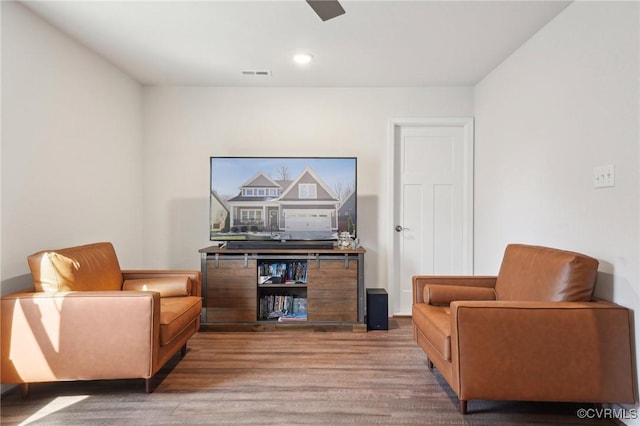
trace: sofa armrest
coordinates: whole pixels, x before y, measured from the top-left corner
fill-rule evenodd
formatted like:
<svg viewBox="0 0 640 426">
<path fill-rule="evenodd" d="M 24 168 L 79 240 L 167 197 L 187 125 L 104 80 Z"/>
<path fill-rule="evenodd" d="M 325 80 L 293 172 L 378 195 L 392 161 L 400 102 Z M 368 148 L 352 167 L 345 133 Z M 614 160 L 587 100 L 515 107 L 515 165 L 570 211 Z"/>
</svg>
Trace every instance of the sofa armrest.
<svg viewBox="0 0 640 426">
<path fill-rule="evenodd" d="M 412 277 L 413 291 L 413 303 L 425 303 L 424 294 L 424 289 L 426 285 L 433 286 L 439 285 L 458 286 L 475 287 L 494 288 L 497 278 L 496 276 L 439 276 L 417 275 Z"/>
<path fill-rule="evenodd" d="M 190 295 L 200 297 L 201 295 L 201 272 L 196 270 L 122 270 L 123 281 L 129 280 L 140 279 L 162 278 L 179 277 L 184 276 L 188 277 L 191 283 L 190 290 Z"/>
<path fill-rule="evenodd" d="M 160 301 L 158 292 L 84 291 L 83 292 L 37 293 L 14 294 L 2 297 L 0 316 L 1 338 L 1 383 L 23 383 L 49 381 L 88 379 L 145 378 L 151 377 L 158 355 L 159 337 Z"/>
<path fill-rule="evenodd" d="M 454 364 L 454 379 L 460 386 L 460 399 L 515 399 L 548 401 L 551 394 L 556 401 L 619 403 L 632 403 L 635 399 L 632 365 L 630 311 L 619 305 L 603 302 L 525 302 L 503 301 L 458 301 L 451 303 L 451 347 Z"/>
</svg>

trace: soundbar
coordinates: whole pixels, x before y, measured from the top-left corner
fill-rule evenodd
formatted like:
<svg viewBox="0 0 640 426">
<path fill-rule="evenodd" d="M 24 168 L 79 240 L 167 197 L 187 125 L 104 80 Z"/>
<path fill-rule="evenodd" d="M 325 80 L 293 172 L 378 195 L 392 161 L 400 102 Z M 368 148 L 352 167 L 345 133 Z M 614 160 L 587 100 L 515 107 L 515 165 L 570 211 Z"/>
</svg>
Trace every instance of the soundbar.
<svg viewBox="0 0 640 426">
<path fill-rule="evenodd" d="M 229 249 L 332 249 L 335 243 L 331 240 L 323 241 L 316 240 L 312 241 L 306 241 L 302 240 L 296 241 L 287 240 L 281 241 L 275 240 L 271 241 L 255 240 L 237 240 L 235 241 L 227 241 L 226 246 Z"/>
</svg>

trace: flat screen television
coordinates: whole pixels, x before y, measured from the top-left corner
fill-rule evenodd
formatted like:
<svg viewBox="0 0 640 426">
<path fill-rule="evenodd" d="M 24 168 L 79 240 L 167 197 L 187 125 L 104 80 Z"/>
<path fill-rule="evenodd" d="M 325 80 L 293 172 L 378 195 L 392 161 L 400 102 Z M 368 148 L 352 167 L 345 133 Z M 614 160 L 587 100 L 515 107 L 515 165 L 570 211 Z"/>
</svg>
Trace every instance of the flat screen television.
<svg viewBox="0 0 640 426">
<path fill-rule="evenodd" d="M 249 246 L 264 243 L 306 242 L 310 244 L 316 243 L 331 246 L 341 232 L 348 232 L 354 239 L 357 235 L 357 158 L 353 157 L 210 157 L 210 241 L 225 241 L 230 246 Z"/>
</svg>

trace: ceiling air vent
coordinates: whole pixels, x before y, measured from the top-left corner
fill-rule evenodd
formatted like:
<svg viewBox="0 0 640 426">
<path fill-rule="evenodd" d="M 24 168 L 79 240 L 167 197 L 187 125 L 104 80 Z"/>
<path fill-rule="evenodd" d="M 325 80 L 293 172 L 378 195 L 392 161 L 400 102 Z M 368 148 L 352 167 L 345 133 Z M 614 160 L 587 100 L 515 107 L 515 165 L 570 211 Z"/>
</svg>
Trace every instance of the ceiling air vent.
<svg viewBox="0 0 640 426">
<path fill-rule="evenodd" d="M 242 75 L 253 76 L 270 76 L 272 71 L 268 70 L 244 70 L 240 72 Z"/>
</svg>

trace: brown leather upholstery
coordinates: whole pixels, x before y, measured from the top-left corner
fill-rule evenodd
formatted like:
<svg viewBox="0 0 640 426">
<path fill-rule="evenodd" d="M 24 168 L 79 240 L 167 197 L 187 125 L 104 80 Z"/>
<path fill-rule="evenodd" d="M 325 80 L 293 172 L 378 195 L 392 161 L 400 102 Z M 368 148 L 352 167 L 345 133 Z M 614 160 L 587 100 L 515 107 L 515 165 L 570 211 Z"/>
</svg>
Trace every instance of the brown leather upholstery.
<svg viewBox="0 0 640 426">
<path fill-rule="evenodd" d="M 83 246 L 54 250 L 41 251 L 32 255 L 27 258 L 34 282 L 35 292 L 42 292 L 53 293 L 63 291 L 106 290 L 116 291 L 121 290 L 122 282 L 122 277 L 119 264 L 113 246 L 109 243 L 96 243 Z"/>
<path fill-rule="evenodd" d="M 164 346 L 168 344 L 179 335 L 182 331 L 193 323 L 193 319 L 200 316 L 201 312 L 201 299 L 194 297 L 172 297 L 168 298 L 161 298 L 160 321 L 160 345 Z"/>
<path fill-rule="evenodd" d="M 551 301 L 590 301 L 596 279 L 598 264 L 596 259 L 577 253 L 544 247 L 515 244 L 511 244 L 506 249 L 497 280 L 495 288 L 497 300 L 528 300 Z"/>
<path fill-rule="evenodd" d="M 462 412 L 466 412 L 466 401 L 472 399 L 555 401 L 603 403 L 631 403 L 636 399 L 632 365 L 630 310 L 613 303 L 591 299 L 597 272 L 597 260 L 577 253 L 542 247 L 515 244 L 507 246 L 498 277 L 414 276 L 413 281 L 413 313 L 414 339 L 425 352 L 429 360 L 440 372 L 460 399 Z"/>
<path fill-rule="evenodd" d="M 43 251 L 27 257 L 37 291 L 11 294 L 1 298 L 1 383 L 24 383 L 48 381 L 142 378 L 149 379 L 198 331 L 202 304 L 200 296 L 200 271 L 121 271 L 113 246 L 109 243 L 98 243 L 66 249 Z M 125 292 L 121 288 L 125 280 L 132 280 Z"/>
<path fill-rule="evenodd" d="M 21 383 L 97 379 L 146 378 L 152 376 L 154 368 L 152 355 L 158 341 L 154 334 L 154 317 L 160 318 L 159 294 L 138 292 L 134 294 L 106 291 L 84 292 L 63 292 L 55 294 L 39 293 L 12 294 L 1 298 L 2 364 L 2 383 Z"/>
<path fill-rule="evenodd" d="M 155 291 L 159 293 L 161 298 L 170 297 L 181 297 L 188 296 L 190 293 L 191 284 L 189 278 L 185 276 L 179 277 L 150 278 L 140 279 L 125 280 L 122 287 L 122 291 Z"/>
<path fill-rule="evenodd" d="M 444 305 L 448 306 L 452 301 L 463 300 L 496 300 L 496 294 L 495 290 L 491 288 L 448 285 L 428 285 L 424 287 L 424 299 L 426 304 L 433 305 Z"/>
</svg>

